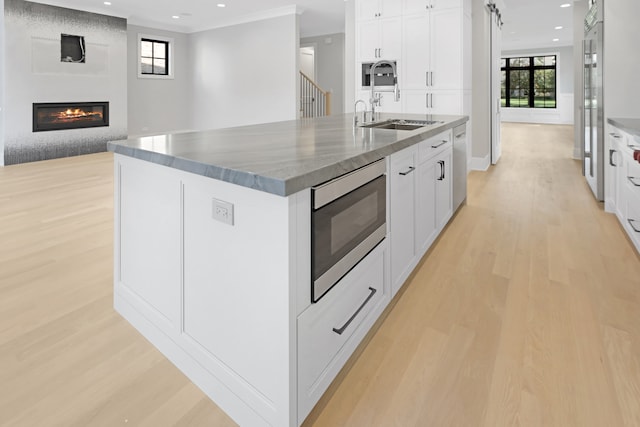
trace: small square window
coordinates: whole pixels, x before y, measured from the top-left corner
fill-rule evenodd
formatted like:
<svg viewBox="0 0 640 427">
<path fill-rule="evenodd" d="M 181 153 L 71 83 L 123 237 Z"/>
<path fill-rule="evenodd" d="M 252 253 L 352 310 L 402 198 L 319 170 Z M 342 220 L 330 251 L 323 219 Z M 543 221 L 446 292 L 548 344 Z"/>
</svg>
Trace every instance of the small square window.
<svg viewBox="0 0 640 427">
<path fill-rule="evenodd" d="M 143 35 L 139 35 L 138 78 L 173 78 L 173 56 L 172 52 L 173 46 L 173 39 Z"/>
<path fill-rule="evenodd" d="M 143 38 L 141 41 L 141 54 L 140 58 L 141 64 L 141 74 L 164 75 L 164 76 L 168 75 L 168 69 L 166 61 L 168 57 L 168 51 L 169 43 L 165 41 L 152 40 Z"/>
</svg>

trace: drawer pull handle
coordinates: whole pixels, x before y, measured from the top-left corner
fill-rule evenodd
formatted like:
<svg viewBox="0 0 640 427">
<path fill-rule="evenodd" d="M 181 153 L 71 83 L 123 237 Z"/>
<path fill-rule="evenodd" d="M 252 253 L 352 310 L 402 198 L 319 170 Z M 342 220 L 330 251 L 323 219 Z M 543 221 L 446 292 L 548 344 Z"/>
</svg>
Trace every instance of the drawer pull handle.
<svg viewBox="0 0 640 427">
<path fill-rule="evenodd" d="M 434 149 L 439 147 L 447 143 L 449 141 L 447 140 L 443 140 L 439 143 L 431 146 L 431 148 L 435 148 Z"/>
<path fill-rule="evenodd" d="M 610 135 L 614 138 L 620 138 L 620 135 L 614 133 L 610 133 Z"/>
<path fill-rule="evenodd" d="M 640 230 L 635 227 L 633 223 L 636 222 L 634 219 L 628 219 L 628 222 L 633 230 L 637 233 L 640 233 Z"/>
<path fill-rule="evenodd" d="M 415 170 L 415 167 L 411 166 L 410 166 L 408 170 L 404 172 L 399 172 L 399 175 L 405 176 L 411 173 Z"/>
<path fill-rule="evenodd" d="M 338 329 L 334 328 L 331 330 L 341 336 L 350 324 L 376 293 L 378 291 L 377 290 L 371 287 L 369 287 L 370 293 L 366 299 L 362 304 L 356 311 L 341 328 Z"/>
<path fill-rule="evenodd" d="M 640 178 L 629 176 L 628 175 L 628 179 L 634 186 L 639 187 L 640 187 L 640 183 L 635 182 L 634 180 L 638 180 Z"/>
<path fill-rule="evenodd" d="M 617 150 L 611 149 L 609 151 L 609 160 L 610 166 L 617 167 L 618 165 L 613 162 L 613 156 L 616 151 Z"/>
</svg>

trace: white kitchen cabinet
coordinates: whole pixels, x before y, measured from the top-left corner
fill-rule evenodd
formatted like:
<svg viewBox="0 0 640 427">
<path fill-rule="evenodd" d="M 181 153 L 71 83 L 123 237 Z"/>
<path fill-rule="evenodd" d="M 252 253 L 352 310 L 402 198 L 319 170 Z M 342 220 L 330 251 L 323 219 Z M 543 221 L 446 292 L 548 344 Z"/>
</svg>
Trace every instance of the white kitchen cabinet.
<svg viewBox="0 0 640 427">
<path fill-rule="evenodd" d="M 363 0 L 358 3 L 357 14 L 357 20 L 367 20 L 392 17 L 401 15 L 402 9 L 402 0 Z"/>
<path fill-rule="evenodd" d="M 391 249 L 390 250 L 392 296 L 396 293 L 409 275 L 413 268 L 413 262 L 415 255 L 415 201 L 416 175 L 418 146 L 412 146 L 391 155 L 389 173 L 390 173 L 389 192 Z"/>
<path fill-rule="evenodd" d="M 464 63 L 463 44 L 463 26 L 465 18 L 462 9 L 450 8 L 448 9 L 429 9 L 426 13 L 403 16 L 403 64 L 401 80 L 406 99 L 404 112 L 413 113 L 448 114 L 463 114 L 463 100 L 462 91 L 464 87 L 463 76 Z"/>
<path fill-rule="evenodd" d="M 316 404 L 367 332 L 384 309 L 390 300 L 389 291 L 385 283 L 387 275 L 386 261 L 387 253 L 387 242 L 383 241 L 332 289 L 317 303 L 312 305 L 298 317 L 297 324 L 298 346 L 298 412 L 299 424 L 303 421 Z"/>
<path fill-rule="evenodd" d="M 390 158 L 390 196 L 391 284 L 392 288 L 391 296 L 395 295 L 409 275 L 451 217 L 452 213 L 452 187 L 451 172 L 452 148 L 451 129 L 421 142 L 418 147 L 414 146 L 393 154 Z"/>
<path fill-rule="evenodd" d="M 416 230 L 415 249 L 416 253 L 425 253 L 437 236 L 436 215 L 436 210 L 434 204 L 436 197 L 436 180 L 439 170 L 435 161 L 426 161 L 419 166 L 416 190 Z"/>
<path fill-rule="evenodd" d="M 465 114 L 464 109 L 464 92 L 459 90 L 447 91 L 430 91 L 426 89 L 421 89 L 417 90 L 407 90 L 401 91 L 401 99 L 403 103 L 402 112 L 418 114 L 426 113 L 431 114 Z"/>
<path fill-rule="evenodd" d="M 452 215 L 452 182 L 451 178 L 452 158 L 452 143 L 451 132 L 447 131 L 426 140 L 420 143 L 418 157 L 419 161 L 416 197 L 416 253 L 419 258 L 426 252 Z"/>
<path fill-rule="evenodd" d="M 398 83 L 402 98 L 401 113 L 452 114 L 470 114 L 470 103 L 465 103 L 465 94 L 470 93 L 471 85 L 471 25 L 471 0 L 403 0 L 400 8 L 401 16 L 388 17 L 388 13 L 377 17 L 380 7 L 378 1 L 359 0 L 357 4 L 360 19 L 356 23 L 356 32 L 358 39 L 356 71 L 356 87 L 361 88 L 362 64 L 384 59 L 397 61 Z M 374 14 L 376 19 L 361 18 Z"/>
<path fill-rule="evenodd" d="M 403 0 L 402 5 L 402 11 L 404 15 L 423 13 L 427 13 L 431 10 L 435 10 L 451 8 L 458 8 L 463 7 L 464 0 Z"/>
<path fill-rule="evenodd" d="M 605 148 L 606 161 L 605 166 L 605 211 L 615 213 L 618 205 L 618 188 L 619 186 L 617 177 L 619 170 L 622 166 L 623 158 L 618 142 L 623 142 L 623 134 L 612 128 L 606 137 Z"/>
<path fill-rule="evenodd" d="M 633 159 L 633 152 L 640 149 L 640 139 L 613 126 L 609 126 L 606 144 L 607 148 L 605 168 L 605 205 L 608 211 L 613 211 L 638 252 L 640 252 L 640 163 Z"/>
<path fill-rule="evenodd" d="M 452 215 L 452 148 L 450 145 L 447 149 L 433 159 L 433 163 L 437 165 L 436 172 L 439 175 L 435 178 L 436 184 L 435 208 L 436 210 L 436 221 L 438 233 L 445 227 Z"/>
<path fill-rule="evenodd" d="M 405 65 L 403 69 L 403 87 L 407 89 L 423 89 L 427 88 L 431 91 L 462 89 L 463 57 L 462 49 L 463 27 L 463 21 L 464 17 L 462 11 L 457 9 L 432 10 L 425 14 L 407 16 L 403 17 L 403 61 Z"/>
<path fill-rule="evenodd" d="M 359 53 L 360 63 L 365 62 L 375 62 L 382 59 L 393 60 L 398 60 L 401 55 L 402 21 L 400 17 L 390 18 L 367 21 L 360 23 L 358 32 L 359 44 Z"/>
</svg>

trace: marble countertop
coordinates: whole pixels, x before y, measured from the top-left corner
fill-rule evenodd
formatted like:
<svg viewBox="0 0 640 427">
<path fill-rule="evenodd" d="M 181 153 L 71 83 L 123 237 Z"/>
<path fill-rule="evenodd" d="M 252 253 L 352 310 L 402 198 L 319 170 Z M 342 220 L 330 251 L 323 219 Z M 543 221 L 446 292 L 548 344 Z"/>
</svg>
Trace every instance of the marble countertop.
<svg viewBox="0 0 640 427">
<path fill-rule="evenodd" d="M 282 196 L 287 196 L 309 187 L 319 184 L 370 163 L 467 121 L 467 116 L 431 116 L 427 118 L 444 122 L 409 131 L 353 127 L 353 114 L 343 114 L 311 119 L 304 119 L 222 129 L 151 136 L 108 142 L 107 149 L 112 152 Z M 425 120 L 425 115 L 403 114 L 381 114 L 379 121 L 394 118 Z"/>
<path fill-rule="evenodd" d="M 608 118 L 607 122 L 612 125 L 628 133 L 632 134 L 635 138 L 640 138 L 640 119 L 636 118 Z"/>
</svg>

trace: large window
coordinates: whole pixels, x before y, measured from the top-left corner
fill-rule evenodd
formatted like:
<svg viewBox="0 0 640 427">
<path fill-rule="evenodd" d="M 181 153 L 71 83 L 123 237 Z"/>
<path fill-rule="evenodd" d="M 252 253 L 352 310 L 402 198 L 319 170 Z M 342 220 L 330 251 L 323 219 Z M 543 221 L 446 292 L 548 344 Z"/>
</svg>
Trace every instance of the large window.
<svg viewBox="0 0 640 427">
<path fill-rule="evenodd" d="M 151 36 L 140 34 L 138 36 L 138 50 L 139 54 L 138 63 L 138 78 L 173 78 L 173 39 L 155 36 Z"/>
<path fill-rule="evenodd" d="M 523 108 L 556 108 L 556 55 L 551 55 L 541 56 L 502 58 L 501 63 L 501 103 L 502 107 Z"/>
</svg>

